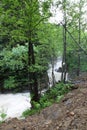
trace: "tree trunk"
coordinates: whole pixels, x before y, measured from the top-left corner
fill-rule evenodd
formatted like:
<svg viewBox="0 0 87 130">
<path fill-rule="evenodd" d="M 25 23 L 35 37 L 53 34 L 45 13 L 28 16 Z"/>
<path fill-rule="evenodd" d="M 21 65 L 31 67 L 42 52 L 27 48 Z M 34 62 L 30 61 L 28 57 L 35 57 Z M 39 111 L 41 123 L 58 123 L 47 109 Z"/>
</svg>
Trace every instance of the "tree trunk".
<svg viewBox="0 0 87 130">
<path fill-rule="evenodd" d="M 63 5 L 64 13 L 64 19 L 63 32 L 63 53 L 62 66 L 62 70 L 61 79 L 65 84 L 66 78 L 66 31 L 67 33 L 66 28 L 66 1 L 63 1 Z"/>
<path fill-rule="evenodd" d="M 55 81 L 54 68 L 54 59 L 52 59 L 52 86 L 55 86 Z"/>
<path fill-rule="evenodd" d="M 34 69 L 33 67 L 35 66 L 35 60 L 34 51 L 33 44 L 31 38 L 31 34 L 31 32 L 29 36 L 30 36 L 29 38 L 28 47 L 28 71 L 29 85 L 31 93 L 33 96 L 31 100 L 31 104 L 33 100 L 34 101 L 38 101 L 39 97 L 38 92 L 38 87 L 37 74 L 35 71 L 35 70 L 31 70 L 31 67 Z"/>
<path fill-rule="evenodd" d="M 63 67 L 64 59 L 64 52 L 63 50 L 62 62 L 62 70 L 61 77 L 61 81 L 63 81 L 63 79 L 64 75 L 63 77 L 64 71 Z"/>
<path fill-rule="evenodd" d="M 79 2 L 79 39 L 78 37 L 79 41 L 78 42 L 80 46 L 81 40 L 81 6 Z M 78 50 L 78 62 L 77 67 L 78 65 L 77 70 L 77 76 L 79 76 L 80 72 L 80 47 Z M 81 3 L 81 0 L 80 1 Z"/>
<path fill-rule="evenodd" d="M 63 82 L 65 83 L 66 79 L 66 24 L 65 22 L 64 35 L 64 62 L 63 66 L 64 74 Z"/>
<path fill-rule="evenodd" d="M 2 76 L 0 76 L 0 92 L 3 93 L 4 93 L 4 77 Z"/>
</svg>

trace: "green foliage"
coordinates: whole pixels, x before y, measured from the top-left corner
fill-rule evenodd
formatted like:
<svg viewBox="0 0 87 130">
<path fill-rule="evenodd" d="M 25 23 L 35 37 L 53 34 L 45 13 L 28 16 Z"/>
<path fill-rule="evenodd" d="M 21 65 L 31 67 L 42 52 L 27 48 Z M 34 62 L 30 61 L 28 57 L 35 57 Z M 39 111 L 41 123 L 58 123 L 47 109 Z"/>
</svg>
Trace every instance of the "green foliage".
<svg viewBox="0 0 87 130">
<path fill-rule="evenodd" d="M 41 62 L 43 58 L 45 63 L 48 59 L 49 62 L 52 62 L 50 61 L 54 58 L 56 59 L 62 51 L 62 27 L 57 26 L 53 24 L 47 24 L 49 23 L 45 24 L 45 26 L 40 26 L 43 27 L 39 30 L 38 34 L 40 45 L 38 45 L 38 50 L 39 50 L 38 54 L 40 55 Z"/>
<path fill-rule="evenodd" d="M 78 51 L 77 53 L 74 49 L 73 51 L 68 51 L 67 54 L 67 58 L 68 72 L 70 73 L 72 73 L 75 72 L 73 73 L 77 72 L 78 64 Z M 87 56 L 82 52 L 80 52 L 80 63 L 81 61 L 80 66 L 80 72 L 86 72 L 87 70 Z M 72 57 L 72 55 L 73 55 L 73 56 Z"/>
<path fill-rule="evenodd" d="M 36 113 L 38 111 L 36 109 L 30 110 L 28 109 L 22 113 L 22 116 L 25 117 L 29 116 L 30 114 L 30 116 Z"/>
<path fill-rule="evenodd" d="M 44 0 L 46 1 L 42 1 L 42 15 L 47 16 L 48 15 L 50 17 L 52 15 L 50 11 L 50 9 L 49 9 L 51 4 L 50 4 L 52 0 L 47 1 L 49 0 Z"/>
<path fill-rule="evenodd" d="M 28 80 L 27 79 L 27 54 L 28 49 L 27 48 L 27 44 L 23 45 L 18 45 L 15 47 L 11 49 L 7 48 L 2 49 L 2 51 L 0 53 L 0 66 L 1 70 L 0 68 L 1 80 L 3 81 L 1 81 L 3 84 L 4 85 L 0 87 L 4 87 L 6 89 L 11 89 L 11 90 L 17 87 L 22 88 L 22 86 L 27 84 Z"/>
<path fill-rule="evenodd" d="M 6 117 L 8 115 L 4 113 L 1 113 L 0 117 L 1 117 L 3 121 Z"/>
<path fill-rule="evenodd" d="M 56 102 L 60 102 L 60 100 L 65 96 L 63 95 L 59 95 L 61 96 L 57 96 L 56 101 Z"/>
<path fill-rule="evenodd" d="M 29 115 L 32 115 L 38 112 L 40 112 L 40 110 L 51 105 L 55 102 L 59 102 L 63 97 L 65 93 L 69 92 L 72 86 L 71 84 L 66 84 L 61 83 L 57 84 L 56 85 L 56 86 L 49 89 L 51 90 L 49 90 L 43 95 L 41 97 L 39 101 L 40 102 L 33 102 L 33 109 L 24 111 L 22 115 L 22 116 L 26 116 L 25 117 Z"/>
<path fill-rule="evenodd" d="M 1 52 L 0 55 L 1 59 L 0 60 L 1 64 L 0 64 L 2 68 L 3 66 L 3 69 L 8 68 L 12 70 L 21 69 L 24 67 L 24 61 L 26 65 L 27 59 L 27 45 L 24 46 L 20 45 L 16 45 L 18 46 L 11 49 L 12 50 L 4 48 Z"/>
<path fill-rule="evenodd" d="M 86 65 L 87 62 L 81 65 L 81 71 L 83 72 L 87 72 L 87 63 Z"/>
<path fill-rule="evenodd" d="M 48 69 L 48 65 L 49 63 L 47 55 L 41 57 L 39 56 L 44 55 L 44 52 L 40 52 L 41 48 L 37 47 L 40 43 L 39 38 L 40 40 L 39 33 L 41 28 L 41 24 L 45 27 L 44 23 L 45 19 L 45 17 L 48 17 L 49 15 L 50 10 L 49 9 L 50 5 L 50 1 L 40 3 L 42 4 L 40 5 L 39 6 L 39 1 L 31 1 L 23 0 L 20 2 L 19 0 L 13 1 L 7 0 L 6 2 L 3 0 L 2 1 L 2 2 L 0 5 L 1 9 L 0 7 L 1 13 L 0 11 L 1 16 L 0 23 L 0 27 L 1 33 L 0 38 L 0 42 L 4 48 L 0 53 L 1 56 L 0 61 L 0 66 L 2 69 L 2 71 L 0 71 L 2 74 L 4 78 L 3 79 L 5 88 L 13 88 L 19 85 L 19 88 L 22 84 L 26 86 L 33 80 L 32 78 L 30 82 L 29 81 L 28 75 L 29 71 L 31 73 L 35 72 L 39 75 L 43 73 Z M 30 58 L 32 60 L 32 56 L 29 55 L 29 51 L 33 49 L 31 47 L 29 50 L 29 43 L 30 41 L 34 48 L 33 55 L 35 60 L 35 64 L 31 65 L 33 64 L 29 65 Z M 40 14 L 40 8 L 42 9 L 42 13 L 43 15 Z M 10 75 L 14 77 L 14 79 L 11 79 Z M 45 50 L 46 54 L 48 53 L 47 49 L 46 51 Z M 37 81 L 40 76 L 37 76 Z M 27 82 L 26 84 L 26 80 L 27 78 Z M 27 43 L 26 45 L 24 44 Z M 6 75 L 5 73 L 6 71 Z M 15 83 L 16 81 L 16 85 Z M 25 85 L 24 83 L 25 81 Z"/>
<path fill-rule="evenodd" d="M 56 60 L 59 55 L 61 54 L 63 50 L 62 41 L 63 36 L 62 35 L 62 25 L 56 25 L 48 23 L 47 24 L 48 17 L 50 17 L 51 16 L 50 11 L 51 4 L 51 0 L 40 1 L 36 0 L 37 1 L 31 0 L 33 1 L 27 0 L 21 0 L 23 1 L 18 0 L 14 1 L 10 0 L 2 0 L 2 1 L 0 5 L 0 29 L 1 33 L 0 38 L 0 50 L 1 48 L 0 55 L 0 80 L 2 80 L 2 86 L 4 83 L 4 88 L 9 89 L 17 87 L 25 89 L 21 86 L 29 86 L 29 83 L 34 81 L 34 80 L 33 76 L 30 76 L 29 73 L 36 73 L 36 79 L 39 80 L 43 77 L 43 74 L 47 71 L 49 64 Z M 70 4 L 68 0 L 66 4 L 66 8 L 67 18 L 67 28 L 70 32 L 76 41 L 78 42 L 78 19 L 81 14 L 81 34 L 84 29 L 85 31 L 86 24 L 82 24 L 86 21 L 83 21 L 83 13 L 80 14 L 77 10 L 79 10 L 79 3 L 78 5 L 74 4 Z M 56 85 L 54 89 L 49 90 L 49 95 L 47 92 L 44 97 L 42 96 L 39 102 L 39 104 L 35 103 L 34 102 L 35 109 L 39 108 L 39 107 L 43 108 L 50 105 L 54 100 L 54 99 L 58 101 L 61 97 L 61 95 L 62 95 L 68 91 L 67 84 L 65 88 L 62 83 L 61 85 L 57 87 Z M 67 41 L 67 62 L 69 69 L 69 71 L 72 71 L 72 68 L 76 69 L 78 63 L 77 59 L 78 51 L 79 47 L 75 42 L 70 36 L 68 32 L 66 37 Z M 85 62 L 87 58 L 84 58 L 84 62 L 82 56 L 81 59 L 82 60 L 81 66 L 81 70 L 83 71 L 87 71 L 87 67 L 86 62 Z M 84 35 L 82 36 L 80 45 L 84 48 L 87 48 L 86 42 L 87 40 Z M 29 61 L 33 61 L 34 58 L 35 59 L 35 63 L 36 64 L 32 63 L 29 66 Z M 62 7 L 62 2 L 57 2 L 57 4 L 61 5 L 60 8 Z M 32 51 L 33 53 L 30 57 L 29 53 L 30 49 L 32 54 Z M 85 3 L 84 2 L 80 4 L 82 7 Z M 32 77 L 29 82 L 29 76 Z M 31 43 L 32 47 L 28 47 Z M 33 46 L 34 50 L 33 52 L 32 49 Z M 87 38 L 87 34 L 85 33 L 85 34 Z M 82 65 L 83 62 L 84 65 Z M 69 54 L 70 51 L 70 56 Z M 33 54 L 33 59 L 32 57 Z"/>
<path fill-rule="evenodd" d="M 43 73 L 47 71 L 48 69 L 49 63 L 51 63 L 51 61 L 55 56 L 55 60 L 56 59 L 59 53 L 58 48 L 57 37 L 58 39 L 58 33 L 61 33 L 61 28 L 59 29 L 60 28 L 57 29 L 55 25 L 47 24 L 44 27 L 44 24 L 41 24 L 42 30 L 43 30 L 42 32 L 40 28 L 38 33 L 38 35 L 37 33 L 38 39 L 37 44 L 35 43 L 34 47 L 36 63 L 33 65 L 28 67 L 28 43 L 27 43 L 23 45 L 17 44 L 15 47 L 11 48 L 8 47 L 8 48 L 5 47 L 0 53 L 0 66 L 2 69 L 0 71 L 4 77 L 5 74 L 4 82 L 5 86 L 5 88 L 9 88 L 10 87 L 9 84 L 13 87 L 10 88 L 13 88 L 17 86 L 21 87 L 21 85 L 25 85 L 25 87 L 28 83 L 28 71 L 31 72 L 36 72 L 38 76 L 37 78 L 43 78 Z M 11 82 L 10 77 L 11 76 L 13 76 L 15 81 L 13 81 L 13 78 Z M 61 48 L 61 43 L 60 41 L 60 45 L 59 48 Z M 58 32 L 58 29 L 60 30 Z M 46 33 L 47 35 L 47 36 L 45 35 Z M 7 71 L 6 73 L 4 72 Z M 61 38 L 59 39 L 61 40 Z"/>
<path fill-rule="evenodd" d="M 34 109 L 39 110 L 40 108 L 40 104 L 37 102 L 33 101 L 32 103 L 34 107 Z"/>
<path fill-rule="evenodd" d="M 81 62 L 80 66 L 80 70 L 83 72 L 87 72 L 87 55 L 83 55 L 85 54 L 83 52 L 80 57 Z"/>
<path fill-rule="evenodd" d="M 15 88 L 17 86 L 17 82 L 16 84 L 15 81 L 14 77 L 10 76 L 9 77 L 9 78 L 4 81 L 4 88 L 9 89 Z"/>
<path fill-rule="evenodd" d="M 0 110 L 0 119 L 1 117 L 0 123 L 2 123 L 5 119 L 7 115 L 4 111 L 3 108 L 1 112 Z"/>
</svg>

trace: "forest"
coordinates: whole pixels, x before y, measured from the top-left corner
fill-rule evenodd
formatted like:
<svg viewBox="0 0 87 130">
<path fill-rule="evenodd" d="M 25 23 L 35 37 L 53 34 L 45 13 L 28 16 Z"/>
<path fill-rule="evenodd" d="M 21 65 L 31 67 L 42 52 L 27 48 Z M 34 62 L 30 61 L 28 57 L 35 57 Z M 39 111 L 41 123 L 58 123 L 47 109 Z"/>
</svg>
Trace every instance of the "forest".
<svg viewBox="0 0 87 130">
<path fill-rule="evenodd" d="M 50 64 L 52 67 L 52 87 L 56 88 L 56 84 L 55 80 L 54 71 L 54 66 L 56 62 L 58 57 L 61 57 L 62 61 L 61 74 L 61 81 L 62 85 L 59 86 L 63 88 L 64 84 L 67 86 L 66 81 L 66 73 L 68 73 L 70 79 L 76 76 L 78 76 L 82 73 L 87 71 L 87 16 L 86 18 L 87 12 L 87 1 L 85 0 L 74 1 L 66 0 L 23 0 L 1 0 L 0 3 L 0 93 L 8 93 L 10 92 L 15 93 L 19 92 L 28 91 L 31 93 L 31 101 L 35 101 L 35 102 L 39 101 L 40 96 L 41 96 L 39 92 L 43 90 L 44 88 L 47 89 L 49 88 L 49 78 L 47 73 Z M 53 23 L 51 20 L 52 17 L 55 17 L 55 13 L 57 18 Z M 61 20 L 58 20 L 60 16 L 60 12 L 62 13 Z M 58 90 L 61 88 L 57 88 Z M 50 97 L 45 97 L 48 98 Z"/>
</svg>

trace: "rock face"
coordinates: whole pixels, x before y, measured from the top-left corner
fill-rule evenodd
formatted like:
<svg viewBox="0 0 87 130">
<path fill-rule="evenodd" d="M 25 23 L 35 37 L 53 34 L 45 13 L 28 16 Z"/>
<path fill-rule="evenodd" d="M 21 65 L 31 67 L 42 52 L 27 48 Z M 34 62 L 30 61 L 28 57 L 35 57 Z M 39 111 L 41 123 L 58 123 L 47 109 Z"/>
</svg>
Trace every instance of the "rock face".
<svg viewBox="0 0 87 130">
<path fill-rule="evenodd" d="M 51 106 L 46 108 L 39 113 L 22 120 L 19 120 L 15 118 L 1 124 L 0 126 L 0 130 L 87 130 L 87 80 L 82 81 L 83 82 L 78 83 L 78 87 L 77 89 L 73 89 L 72 91 L 65 95 L 64 100 L 63 98 L 59 104 L 54 104 Z M 81 79 L 86 79 L 84 76 L 84 78 L 80 77 Z"/>
</svg>

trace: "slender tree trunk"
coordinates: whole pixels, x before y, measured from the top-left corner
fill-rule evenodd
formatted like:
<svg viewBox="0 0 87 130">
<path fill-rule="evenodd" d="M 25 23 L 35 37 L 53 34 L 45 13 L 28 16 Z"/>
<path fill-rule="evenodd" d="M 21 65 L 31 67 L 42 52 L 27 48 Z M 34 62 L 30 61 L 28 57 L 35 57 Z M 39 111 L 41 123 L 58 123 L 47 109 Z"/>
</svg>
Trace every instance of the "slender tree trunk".
<svg viewBox="0 0 87 130">
<path fill-rule="evenodd" d="M 52 86 L 55 86 L 55 81 L 54 68 L 54 59 L 52 59 Z"/>
<path fill-rule="evenodd" d="M 63 5 L 64 13 L 64 20 L 63 33 L 63 53 L 62 66 L 62 72 L 61 79 L 65 84 L 66 78 L 66 31 L 67 33 L 66 28 L 66 1 L 63 1 Z"/>
<path fill-rule="evenodd" d="M 63 66 L 63 58 L 62 61 L 62 70 L 61 77 L 61 81 L 63 81 L 63 71 L 64 73 Z"/>
<path fill-rule="evenodd" d="M 78 37 L 79 41 L 78 42 L 80 46 L 81 40 L 81 15 L 80 17 L 81 13 L 81 6 L 79 2 L 79 39 Z M 78 65 L 77 70 L 77 76 L 79 76 L 80 72 L 80 47 L 78 50 L 78 62 L 77 67 Z M 81 2 L 81 1 L 80 0 L 80 2 Z"/>
<path fill-rule="evenodd" d="M 62 63 L 62 70 L 61 77 L 61 81 L 63 81 L 64 77 L 64 69 L 63 65 L 64 61 L 64 26 L 63 28 L 63 50 Z"/>
<path fill-rule="evenodd" d="M 65 23 L 64 36 L 64 62 L 63 66 L 64 72 L 64 77 L 63 81 L 65 84 L 66 78 L 66 21 Z"/>
<path fill-rule="evenodd" d="M 3 93 L 4 93 L 4 76 L 0 76 L 0 92 Z"/>
<path fill-rule="evenodd" d="M 35 60 L 34 51 L 33 45 L 31 37 L 31 33 L 29 33 L 30 35 L 29 36 L 28 49 L 28 70 L 29 76 L 28 74 L 29 78 L 28 76 L 29 80 L 29 85 L 31 92 L 31 93 L 33 96 L 31 100 L 31 102 L 34 101 L 38 101 L 39 97 L 38 92 L 38 87 L 37 74 L 34 69 L 33 71 L 31 68 L 32 67 L 33 68 L 35 64 Z"/>
<path fill-rule="evenodd" d="M 77 70 L 77 76 L 79 76 L 80 72 L 80 54 L 78 54 L 78 62 L 77 67 L 78 65 Z"/>
<path fill-rule="evenodd" d="M 66 73 L 67 69 L 66 62 L 66 30 L 67 29 L 63 28 L 63 39 L 64 47 L 62 48 L 64 48 L 63 52 L 62 65 L 62 70 L 61 79 L 65 84 L 66 78 Z M 66 25 L 65 24 L 65 26 L 66 26 Z"/>
</svg>

